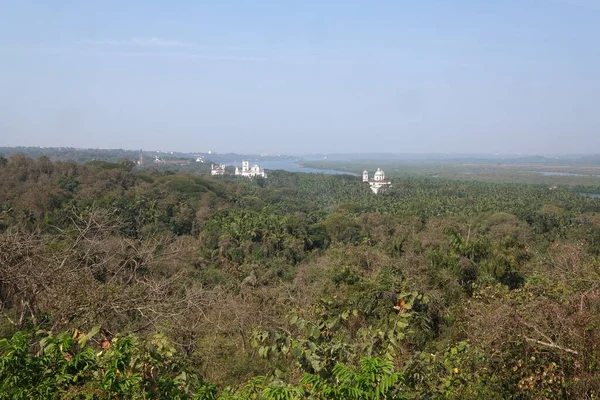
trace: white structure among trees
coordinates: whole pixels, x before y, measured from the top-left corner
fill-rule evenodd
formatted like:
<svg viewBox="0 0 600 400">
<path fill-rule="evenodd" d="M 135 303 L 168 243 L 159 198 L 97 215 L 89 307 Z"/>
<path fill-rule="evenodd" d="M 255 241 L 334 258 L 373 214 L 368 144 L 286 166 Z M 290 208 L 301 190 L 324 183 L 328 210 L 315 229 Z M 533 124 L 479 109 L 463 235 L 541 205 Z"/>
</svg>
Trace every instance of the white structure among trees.
<svg viewBox="0 0 600 400">
<path fill-rule="evenodd" d="M 373 179 L 370 179 L 367 171 L 365 170 L 363 173 L 363 182 L 368 182 L 371 189 L 376 195 L 380 190 L 391 186 L 391 182 L 385 179 L 384 171 L 380 168 L 378 168 L 374 175 Z"/>
<path fill-rule="evenodd" d="M 225 165 L 217 165 L 211 164 L 211 175 L 214 176 L 225 175 Z"/>
<path fill-rule="evenodd" d="M 243 159 L 241 169 L 236 166 L 235 173 L 236 176 L 252 177 L 259 176 L 267 179 L 267 175 L 262 167 L 256 164 L 249 168 L 249 162 Z"/>
</svg>

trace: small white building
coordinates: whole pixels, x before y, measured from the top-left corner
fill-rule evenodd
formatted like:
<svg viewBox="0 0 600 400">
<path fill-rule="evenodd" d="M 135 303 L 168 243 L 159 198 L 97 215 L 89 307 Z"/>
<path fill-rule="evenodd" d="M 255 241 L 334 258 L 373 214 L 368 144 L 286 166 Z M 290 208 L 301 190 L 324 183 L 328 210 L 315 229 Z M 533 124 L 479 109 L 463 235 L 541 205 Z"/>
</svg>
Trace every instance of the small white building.
<svg viewBox="0 0 600 400">
<path fill-rule="evenodd" d="M 250 168 L 248 160 L 242 160 L 242 169 L 236 167 L 235 171 L 235 175 L 237 176 L 252 177 L 259 176 L 263 178 L 267 178 L 267 174 L 265 172 L 263 168 L 256 164 Z"/>
<path fill-rule="evenodd" d="M 216 176 L 225 175 L 225 165 L 217 165 L 211 164 L 211 174 L 212 176 Z"/>
<path fill-rule="evenodd" d="M 363 182 L 368 182 L 371 190 L 376 194 L 381 190 L 391 186 L 391 181 L 385 179 L 384 171 L 380 168 L 378 168 L 374 175 L 373 179 L 370 179 L 367 171 L 365 170 L 363 173 Z"/>
</svg>

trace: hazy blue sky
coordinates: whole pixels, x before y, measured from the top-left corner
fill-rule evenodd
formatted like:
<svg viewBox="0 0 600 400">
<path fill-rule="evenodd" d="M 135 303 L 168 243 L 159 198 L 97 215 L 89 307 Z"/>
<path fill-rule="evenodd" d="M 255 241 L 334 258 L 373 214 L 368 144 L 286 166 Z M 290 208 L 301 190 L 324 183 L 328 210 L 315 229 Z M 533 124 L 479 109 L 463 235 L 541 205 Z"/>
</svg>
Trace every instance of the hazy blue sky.
<svg viewBox="0 0 600 400">
<path fill-rule="evenodd" d="M 600 153 L 600 0 L 330 1 L 325 0 L 187 1 L 17 1 L 0 1 L 0 146 L 27 145 L 235 152 L 447 152 Z"/>
</svg>

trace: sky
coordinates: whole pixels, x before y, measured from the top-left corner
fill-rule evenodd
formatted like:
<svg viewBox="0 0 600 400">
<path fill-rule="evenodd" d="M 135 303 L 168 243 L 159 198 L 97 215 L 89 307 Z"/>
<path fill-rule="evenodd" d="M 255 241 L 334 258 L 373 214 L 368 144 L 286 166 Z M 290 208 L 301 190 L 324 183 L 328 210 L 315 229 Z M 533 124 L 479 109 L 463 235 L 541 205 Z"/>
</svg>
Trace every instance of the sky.
<svg viewBox="0 0 600 400">
<path fill-rule="evenodd" d="M 0 146 L 56 146 L 185 151 L 193 152 L 282 153 L 286 154 L 383 152 L 388 153 L 518 153 L 535 154 L 600 153 L 600 0 L 377 0 L 141 1 L 59 1 L 3 0 L 0 4 Z"/>
</svg>

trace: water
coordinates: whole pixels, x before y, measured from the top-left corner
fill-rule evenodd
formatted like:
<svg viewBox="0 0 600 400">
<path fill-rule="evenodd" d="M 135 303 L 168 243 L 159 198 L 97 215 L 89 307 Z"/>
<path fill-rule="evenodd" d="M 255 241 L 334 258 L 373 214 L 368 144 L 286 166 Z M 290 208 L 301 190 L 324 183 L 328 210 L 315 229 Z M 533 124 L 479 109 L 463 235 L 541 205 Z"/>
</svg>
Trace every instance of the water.
<svg viewBox="0 0 600 400">
<path fill-rule="evenodd" d="M 577 173 L 563 172 L 553 171 L 523 171 L 525 172 L 536 173 L 540 175 L 547 176 L 574 176 L 581 177 L 590 176 L 588 175 Z"/>
<path fill-rule="evenodd" d="M 343 174 L 351 175 L 356 176 L 360 175 L 353 173 L 334 170 L 312 168 L 302 167 L 297 162 L 290 160 L 277 160 L 275 161 L 250 161 L 250 165 L 258 164 L 268 172 L 268 170 L 282 170 L 290 172 L 294 172 L 313 173 L 334 175 Z M 232 162 L 226 164 L 241 167 L 241 160 L 238 162 Z"/>
<path fill-rule="evenodd" d="M 600 193 L 577 193 L 580 195 L 592 198 L 600 198 Z"/>
<path fill-rule="evenodd" d="M 564 176 L 583 177 L 600 177 L 600 175 L 592 175 L 577 173 L 566 172 L 550 171 L 540 171 L 528 170 L 530 171 L 525 171 L 523 172 L 536 173 L 545 176 Z"/>
</svg>

